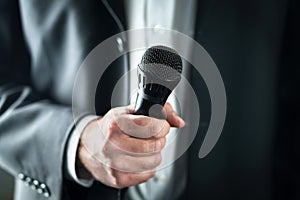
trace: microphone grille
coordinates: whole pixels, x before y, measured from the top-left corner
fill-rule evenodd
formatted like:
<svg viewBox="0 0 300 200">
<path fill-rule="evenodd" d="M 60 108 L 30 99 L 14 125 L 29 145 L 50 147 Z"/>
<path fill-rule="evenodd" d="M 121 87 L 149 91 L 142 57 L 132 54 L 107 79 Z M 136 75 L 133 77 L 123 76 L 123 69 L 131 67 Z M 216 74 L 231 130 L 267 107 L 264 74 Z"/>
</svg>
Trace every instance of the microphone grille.
<svg viewBox="0 0 300 200">
<path fill-rule="evenodd" d="M 148 64 L 159 64 L 164 65 L 170 67 L 174 70 L 175 70 L 179 73 L 183 72 L 182 71 L 182 62 L 181 58 L 175 50 L 171 48 L 164 46 L 159 45 L 161 46 L 154 46 L 148 49 L 147 50 L 144 54 L 142 58 L 141 65 L 145 68 L 146 68 Z M 163 77 L 168 75 L 164 73 L 169 73 L 169 70 L 165 70 L 168 68 L 164 69 L 158 70 L 161 71 L 161 76 Z"/>
</svg>

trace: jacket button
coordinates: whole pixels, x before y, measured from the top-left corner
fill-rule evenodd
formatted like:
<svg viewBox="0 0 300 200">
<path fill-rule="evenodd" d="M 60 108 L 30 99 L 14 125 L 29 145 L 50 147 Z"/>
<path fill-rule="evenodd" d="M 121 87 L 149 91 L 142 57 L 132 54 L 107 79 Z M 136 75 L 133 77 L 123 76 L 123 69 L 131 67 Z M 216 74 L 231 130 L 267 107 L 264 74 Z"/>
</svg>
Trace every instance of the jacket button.
<svg viewBox="0 0 300 200">
<path fill-rule="evenodd" d="M 46 186 L 43 182 L 40 186 L 40 188 L 45 189 L 46 189 Z"/>
<path fill-rule="evenodd" d="M 36 190 L 38 188 L 36 186 L 32 184 L 30 187 L 32 190 Z"/>
<path fill-rule="evenodd" d="M 33 190 L 37 190 L 35 189 L 39 188 L 39 181 L 37 180 L 33 180 L 32 184 L 31 185 L 31 189 Z"/>
<path fill-rule="evenodd" d="M 36 187 L 39 187 L 39 181 L 38 180 L 34 180 L 33 183 Z"/>
<path fill-rule="evenodd" d="M 22 173 L 20 173 L 19 172 L 18 177 L 20 180 L 24 180 L 25 179 L 25 175 Z"/>
<path fill-rule="evenodd" d="M 45 197 L 50 197 L 50 193 L 47 186 L 43 183 L 41 183 L 40 186 L 41 191 Z"/>
<path fill-rule="evenodd" d="M 46 197 L 50 197 L 50 194 L 47 192 L 45 192 L 44 195 Z"/>
<path fill-rule="evenodd" d="M 40 188 L 37 188 L 37 192 L 40 194 L 44 193 L 42 192 L 44 191 Z"/>
<path fill-rule="evenodd" d="M 32 179 L 30 177 L 26 177 L 25 180 L 25 184 L 26 186 L 30 186 L 32 183 Z"/>
</svg>

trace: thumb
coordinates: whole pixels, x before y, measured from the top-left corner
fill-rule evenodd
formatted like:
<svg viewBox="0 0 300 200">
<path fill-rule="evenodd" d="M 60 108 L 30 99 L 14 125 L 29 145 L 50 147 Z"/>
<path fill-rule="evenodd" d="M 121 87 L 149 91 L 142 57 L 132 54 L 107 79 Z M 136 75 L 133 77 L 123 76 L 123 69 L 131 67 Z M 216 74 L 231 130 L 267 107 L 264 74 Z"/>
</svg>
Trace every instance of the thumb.
<svg viewBox="0 0 300 200">
<path fill-rule="evenodd" d="M 166 102 L 164 106 L 164 108 L 166 112 L 167 117 L 166 119 L 172 127 L 176 127 L 181 128 L 185 126 L 185 123 L 183 119 L 177 115 L 173 108 L 172 107 L 170 103 Z"/>
</svg>

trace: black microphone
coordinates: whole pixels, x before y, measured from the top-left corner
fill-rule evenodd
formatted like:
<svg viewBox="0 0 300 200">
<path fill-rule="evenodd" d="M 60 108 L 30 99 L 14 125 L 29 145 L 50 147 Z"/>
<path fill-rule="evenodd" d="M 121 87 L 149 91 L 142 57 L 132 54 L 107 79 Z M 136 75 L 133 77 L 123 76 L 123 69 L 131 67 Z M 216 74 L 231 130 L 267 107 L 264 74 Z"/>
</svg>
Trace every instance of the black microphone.
<svg viewBox="0 0 300 200">
<path fill-rule="evenodd" d="M 164 105 L 172 91 L 177 85 L 181 79 L 182 65 L 182 59 L 175 50 L 165 46 L 154 46 L 148 49 L 147 49 L 142 58 L 141 62 L 138 66 L 138 92 L 135 106 L 134 110 L 134 114 L 138 115 L 142 115 L 154 117 L 160 119 L 164 119 L 165 117 L 162 111 Z"/>
</svg>

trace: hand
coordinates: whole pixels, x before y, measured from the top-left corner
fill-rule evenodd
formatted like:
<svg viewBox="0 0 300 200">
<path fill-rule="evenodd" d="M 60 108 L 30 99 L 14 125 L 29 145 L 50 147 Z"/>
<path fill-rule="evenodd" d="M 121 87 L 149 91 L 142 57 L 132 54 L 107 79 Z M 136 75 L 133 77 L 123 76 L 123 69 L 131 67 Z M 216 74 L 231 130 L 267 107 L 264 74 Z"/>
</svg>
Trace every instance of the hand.
<svg viewBox="0 0 300 200">
<path fill-rule="evenodd" d="M 184 127 L 184 122 L 174 111 L 169 103 L 166 103 L 164 108 L 167 117 L 166 120 L 159 119 L 138 115 L 132 115 L 133 111 L 133 106 L 122 107 L 111 109 L 106 115 L 99 119 L 93 121 L 87 125 L 82 134 L 77 151 L 77 175 L 82 178 L 90 178 L 92 177 L 106 185 L 116 188 L 121 188 L 139 184 L 146 181 L 154 176 L 156 167 L 159 165 L 162 159 L 161 155 L 161 151 L 165 145 L 166 141 L 166 136 L 170 130 L 170 126 L 179 127 Z"/>
</svg>

